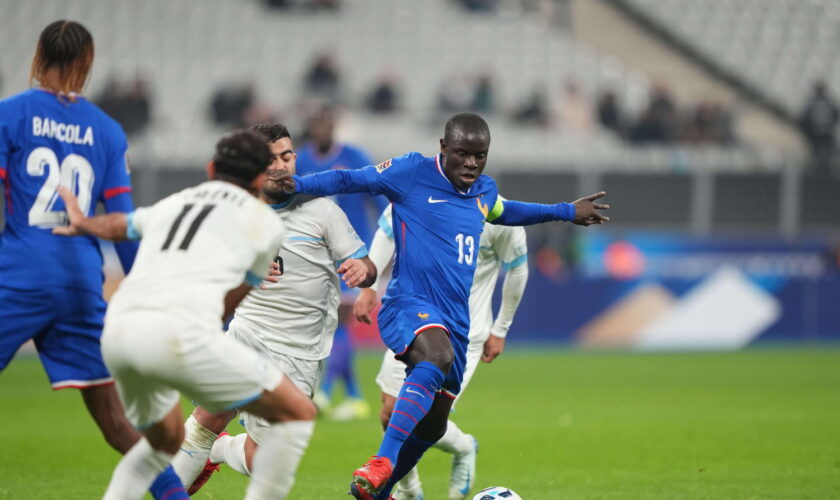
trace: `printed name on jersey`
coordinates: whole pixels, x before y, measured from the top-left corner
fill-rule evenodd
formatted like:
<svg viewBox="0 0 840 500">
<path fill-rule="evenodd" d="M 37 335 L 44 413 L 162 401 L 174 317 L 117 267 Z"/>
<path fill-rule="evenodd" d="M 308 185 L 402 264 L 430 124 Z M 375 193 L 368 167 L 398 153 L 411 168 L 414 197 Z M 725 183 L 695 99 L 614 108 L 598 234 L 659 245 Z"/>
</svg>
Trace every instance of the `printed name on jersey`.
<svg viewBox="0 0 840 500">
<path fill-rule="evenodd" d="M 66 124 L 47 118 L 33 117 L 33 135 L 58 140 L 65 143 L 83 145 L 93 146 L 93 133 L 91 125 L 85 128 L 84 134 L 81 133 L 81 126 L 74 124 Z"/>
<path fill-rule="evenodd" d="M 388 159 L 379 164 L 375 166 L 376 170 L 380 173 L 387 169 L 388 168 L 392 165 L 392 159 Z"/>
</svg>

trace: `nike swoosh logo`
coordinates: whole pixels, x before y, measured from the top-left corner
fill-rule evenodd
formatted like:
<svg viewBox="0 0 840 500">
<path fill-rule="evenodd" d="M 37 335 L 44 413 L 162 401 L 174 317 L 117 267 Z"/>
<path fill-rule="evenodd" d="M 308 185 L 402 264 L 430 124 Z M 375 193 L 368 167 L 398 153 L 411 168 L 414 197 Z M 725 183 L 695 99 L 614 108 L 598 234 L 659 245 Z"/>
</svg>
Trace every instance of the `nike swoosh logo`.
<svg viewBox="0 0 840 500">
<path fill-rule="evenodd" d="M 192 458 L 195 453 L 197 453 L 197 450 L 193 450 L 191 451 L 181 447 L 180 450 L 182 451 Z"/>
<path fill-rule="evenodd" d="M 421 393 L 411 388 L 407 388 L 406 391 L 407 392 L 419 395 L 420 397 L 425 398 L 425 396 Z"/>
<path fill-rule="evenodd" d="M 429 202 L 427 203 L 439 203 L 448 202 L 448 200 L 443 200 L 445 199 L 437 200 L 432 198 L 434 197 L 430 196 L 429 197 L 427 201 Z"/>
</svg>

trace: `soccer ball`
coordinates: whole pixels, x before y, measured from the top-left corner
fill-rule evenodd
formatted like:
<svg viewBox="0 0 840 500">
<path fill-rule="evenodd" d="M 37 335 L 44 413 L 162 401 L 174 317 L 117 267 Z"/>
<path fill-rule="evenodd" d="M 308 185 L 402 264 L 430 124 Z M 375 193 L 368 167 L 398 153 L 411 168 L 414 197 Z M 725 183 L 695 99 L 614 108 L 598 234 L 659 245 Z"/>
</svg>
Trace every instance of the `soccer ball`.
<svg viewBox="0 0 840 500">
<path fill-rule="evenodd" d="M 508 488 L 499 486 L 494 486 L 483 489 L 473 497 L 473 500 L 494 500 L 498 499 L 505 500 L 522 500 L 518 494 Z"/>
</svg>

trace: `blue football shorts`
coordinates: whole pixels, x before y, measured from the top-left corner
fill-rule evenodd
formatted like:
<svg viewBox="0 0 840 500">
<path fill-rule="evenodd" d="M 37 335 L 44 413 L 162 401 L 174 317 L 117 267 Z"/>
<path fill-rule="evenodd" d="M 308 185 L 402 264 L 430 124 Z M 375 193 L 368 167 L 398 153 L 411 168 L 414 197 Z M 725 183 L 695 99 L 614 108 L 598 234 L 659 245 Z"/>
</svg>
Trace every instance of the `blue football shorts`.
<svg viewBox="0 0 840 500">
<path fill-rule="evenodd" d="M 104 363 L 100 347 L 100 343 L 106 304 L 100 293 L 84 290 L 57 288 L 28 290 L 14 289 L 0 285 L 0 371 L 4 370 L 15 354 L 26 341 L 33 339 L 43 366 L 54 389 L 71 388 L 82 388 L 113 383 L 112 378 Z"/>
<path fill-rule="evenodd" d="M 436 307 L 425 301 L 415 297 L 399 297 L 385 301 L 379 313 L 378 320 L 381 338 L 388 348 L 394 351 L 398 360 L 407 351 L 412 343 L 423 331 L 434 328 L 441 328 L 449 334 L 454 353 L 454 362 L 442 385 L 442 392 L 453 399 L 459 394 L 466 364 L 466 353 L 469 342 L 467 333 L 459 331 Z"/>
</svg>

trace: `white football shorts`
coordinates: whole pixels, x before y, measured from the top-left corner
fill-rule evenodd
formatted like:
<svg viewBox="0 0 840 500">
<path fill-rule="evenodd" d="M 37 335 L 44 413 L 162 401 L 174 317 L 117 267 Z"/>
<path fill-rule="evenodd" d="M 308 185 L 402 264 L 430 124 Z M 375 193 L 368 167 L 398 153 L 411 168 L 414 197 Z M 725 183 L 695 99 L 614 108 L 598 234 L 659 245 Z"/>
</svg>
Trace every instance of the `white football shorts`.
<svg viewBox="0 0 840 500">
<path fill-rule="evenodd" d="M 212 412 L 241 407 L 259 398 L 264 390 L 272 391 L 282 382 L 283 374 L 262 356 L 223 333 L 218 326 L 200 325 L 179 320 L 178 316 L 169 312 L 138 311 L 107 316 L 101 341 L 104 360 L 113 375 L 129 421 L 140 429 L 161 421 L 178 402 L 181 393 Z"/>
<path fill-rule="evenodd" d="M 228 334 L 239 342 L 258 353 L 293 382 L 304 394 L 311 398 L 320 385 L 326 364 L 326 360 L 305 360 L 274 351 L 261 342 L 253 329 L 242 322 L 235 319 L 228 326 Z M 265 419 L 243 411 L 239 417 L 248 434 L 258 445 L 261 443 L 264 432 L 270 425 Z"/>
</svg>

